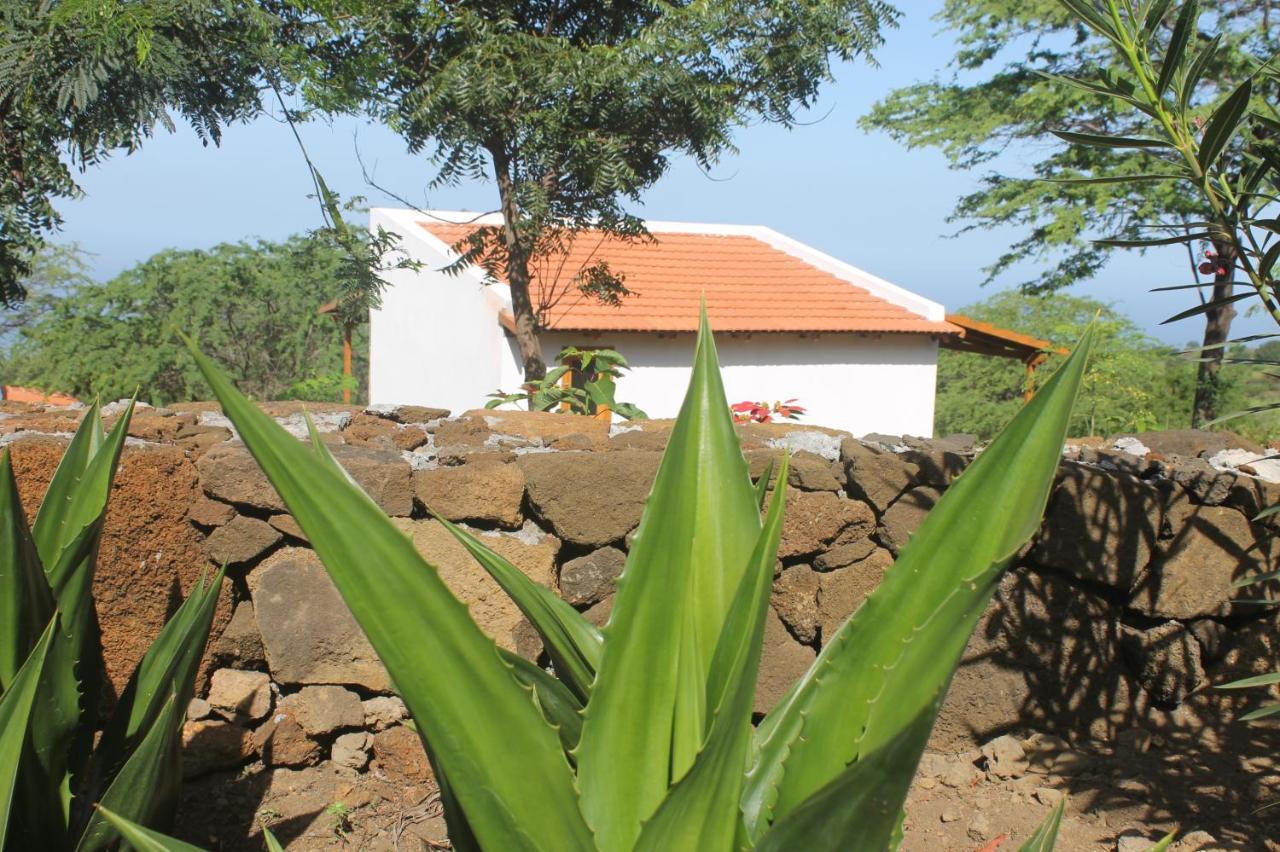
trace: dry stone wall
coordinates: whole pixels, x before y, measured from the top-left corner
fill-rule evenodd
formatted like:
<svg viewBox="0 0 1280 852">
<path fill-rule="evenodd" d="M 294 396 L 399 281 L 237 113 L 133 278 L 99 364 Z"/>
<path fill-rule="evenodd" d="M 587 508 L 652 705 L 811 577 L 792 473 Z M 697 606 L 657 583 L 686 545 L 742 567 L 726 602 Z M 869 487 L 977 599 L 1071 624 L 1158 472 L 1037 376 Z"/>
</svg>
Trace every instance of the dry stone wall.
<svg viewBox="0 0 1280 852">
<path fill-rule="evenodd" d="M 1266 590 L 1234 588 L 1241 576 L 1272 569 L 1277 555 L 1270 528 L 1249 519 L 1280 498 L 1259 448 L 1203 433 L 1153 433 L 1068 445 L 1042 530 L 1019 556 L 978 625 L 939 720 L 932 747 L 963 752 L 1011 730 L 1032 728 L 1070 739 L 1090 736 L 1110 740 L 1137 726 L 1169 736 L 1213 737 L 1258 696 L 1217 692 L 1212 684 L 1277 667 L 1277 620 L 1253 601 Z M 226 563 L 231 571 L 185 734 L 189 776 L 261 763 L 267 767 L 302 767 L 326 761 L 357 772 L 378 768 L 410 784 L 427 784 L 431 772 L 385 672 L 294 521 L 215 405 L 191 404 L 164 410 L 142 408 L 134 418 L 115 489 L 95 588 L 112 684 L 119 690 L 152 637 L 202 571 Z M 315 419 L 336 457 L 432 563 L 497 644 L 536 660 L 544 653 L 537 636 L 518 611 L 425 508 L 469 527 L 526 573 L 602 624 L 671 427 L 668 421 L 617 425 L 569 416 L 483 411 L 459 414 L 421 407 L 312 406 Z M 806 425 L 749 425 L 739 432 L 754 477 L 783 452 L 794 454 L 786 489 L 790 506 L 782 539 L 755 710 L 769 710 L 882 578 L 925 515 L 980 450 L 963 438 L 932 440 L 848 434 Z M 0 443 L 12 451 L 25 506 L 32 515 L 77 418 L 77 411 L 0 403 Z M 306 433 L 299 403 L 263 406 L 298 438 Z"/>
</svg>

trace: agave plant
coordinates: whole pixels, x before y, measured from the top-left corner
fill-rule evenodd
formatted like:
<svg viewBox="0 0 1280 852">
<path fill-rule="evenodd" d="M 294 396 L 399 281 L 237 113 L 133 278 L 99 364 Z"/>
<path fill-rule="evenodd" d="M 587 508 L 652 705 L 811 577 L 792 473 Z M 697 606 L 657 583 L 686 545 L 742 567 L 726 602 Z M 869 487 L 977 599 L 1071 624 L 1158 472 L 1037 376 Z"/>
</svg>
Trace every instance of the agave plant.
<svg viewBox="0 0 1280 852">
<path fill-rule="evenodd" d="M 303 529 L 391 675 L 412 714 L 439 782 L 452 844 L 458 850 L 885 850 L 899 841 L 906 793 L 960 656 L 1005 567 L 1041 522 L 1092 337 L 1088 332 L 1074 354 L 937 504 L 878 588 L 832 637 L 809 671 L 756 727 L 752 725 L 752 701 L 785 501 L 781 488 L 761 519 L 764 484 L 752 485 L 721 384 L 714 343 L 703 315 L 690 385 L 618 585 L 612 617 L 603 631 L 464 531 L 449 527 L 528 617 L 544 639 L 555 675 L 495 646 L 414 547 L 340 468 L 314 432 L 311 447 L 296 441 L 248 401 L 193 347 L 199 365 L 248 447 Z M 1053 842 L 1048 834 L 1032 840 L 1043 850 Z"/>
<path fill-rule="evenodd" d="M 101 803 L 125 819 L 148 826 L 164 826 L 174 813 L 181 776 L 178 763 L 181 726 L 211 622 L 222 577 L 201 582 L 164 627 L 132 675 L 111 717 L 101 726 L 97 717 L 103 681 L 102 652 L 91 587 L 111 486 L 132 411 L 131 404 L 106 436 L 96 404 L 88 411 L 59 463 L 33 524 L 28 528 L 7 449 L 0 457 L 0 713 L 0 850 L 92 851 L 115 846 L 119 831 L 94 806 Z"/>
</svg>

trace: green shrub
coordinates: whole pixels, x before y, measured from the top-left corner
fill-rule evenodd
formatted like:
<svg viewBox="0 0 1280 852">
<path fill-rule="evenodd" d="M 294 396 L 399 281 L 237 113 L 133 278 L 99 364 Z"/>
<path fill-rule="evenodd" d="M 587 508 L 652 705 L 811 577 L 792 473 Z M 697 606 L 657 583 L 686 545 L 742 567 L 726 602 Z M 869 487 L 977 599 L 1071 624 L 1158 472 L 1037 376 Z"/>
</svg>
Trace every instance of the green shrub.
<svg viewBox="0 0 1280 852">
<path fill-rule="evenodd" d="M 881 850 L 897 843 L 907 790 L 960 656 L 1005 567 L 1041 521 L 1094 332 L 1087 332 L 1077 351 L 938 503 L 878 588 L 827 644 L 812 667 L 756 729 L 752 726 L 752 701 L 785 501 L 780 492 L 761 521 L 761 490 L 751 484 L 721 384 L 713 340 L 703 317 L 691 383 L 618 586 L 612 618 L 603 631 L 471 536 L 449 527 L 539 630 L 552 660 L 556 676 L 494 645 L 410 542 L 341 470 L 317 435 L 308 449 L 244 399 L 203 355 L 196 360 L 253 454 L 303 528 L 408 704 L 437 775 L 454 848 L 462 850 Z"/>
<path fill-rule="evenodd" d="M 94 808 L 103 804 L 123 818 L 148 826 L 163 826 L 173 817 L 181 777 L 179 755 L 181 728 L 223 576 L 201 582 L 164 627 L 137 667 L 110 718 L 99 727 L 97 713 L 105 674 L 91 584 L 111 486 L 133 407 L 129 406 L 106 436 L 96 404 L 88 411 L 55 472 L 34 523 L 29 528 L 20 502 L 8 451 L 0 455 L 0 709 L 0 849 L 91 852 L 115 846 L 119 830 Z"/>
</svg>

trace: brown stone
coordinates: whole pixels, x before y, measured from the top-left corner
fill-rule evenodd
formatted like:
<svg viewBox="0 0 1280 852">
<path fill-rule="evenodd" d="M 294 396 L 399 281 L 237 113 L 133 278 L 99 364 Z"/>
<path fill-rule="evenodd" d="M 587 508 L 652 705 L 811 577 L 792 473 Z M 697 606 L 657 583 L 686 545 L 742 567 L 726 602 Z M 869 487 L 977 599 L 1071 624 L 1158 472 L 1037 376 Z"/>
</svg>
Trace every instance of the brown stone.
<svg viewBox="0 0 1280 852">
<path fill-rule="evenodd" d="M 430 510 L 451 521 L 490 524 L 512 529 L 519 528 L 523 521 L 522 507 L 525 488 L 524 474 L 518 465 L 483 461 L 458 466 L 415 471 L 413 477 L 417 500 Z"/>
<path fill-rule="evenodd" d="M 226 626 L 213 643 L 210 652 L 211 657 L 222 665 L 233 668 L 246 669 L 265 668 L 266 661 L 265 652 L 255 619 L 251 601 L 245 600 L 236 605 L 232 616 Z"/>
<path fill-rule="evenodd" d="M 394 437 L 398 430 L 397 424 L 390 420 L 364 413 L 354 414 L 342 430 L 342 435 L 345 443 L 361 446 L 376 446 L 386 448 L 395 448 Z"/>
<path fill-rule="evenodd" d="M 570 603 L 579 606 L 594 604 L 613 592 L 616 581 L 625 566 L 626 556 L 622 551 L 612 547 L 605 547 L 566 562 L 561 568 L 559 578 L 561 596 Z"/>
<path fill-rule="evenodd" d="M 1159 706 L 1176 707 L 1198 688 L 1205 678 L 1201 660 L 1201 646 L 1195 635 L 1182 624 L 1175 621 L 1167 621 L 1162 624 L 1145 629 L 1122 627 L 1121 647 L 1125 657 L 1138 682 Z"/>
<path fill-rule="evenodd" d="M 923 442 L 901 454 L 904 460 L 913 463 L 918 467 L 917 482 L 940 489 L 945 489 L 965 468 L 969 462 L 969 458 L 961 452 L 949 447 L 942 442 Z"/>
<path fill-rule="evenodd" d="M 278 512 L 285 512 L 285 506 L 248 451 L 240 441 L 233 441 L 210 448 L 196 463 L 204 493 L 214 499 L 235 505 Z"/>
<path fill-rule="evenodd" d="M 611 615 L 615 595 L 611 594 L 584 612 L 584 618 L 598 628 L 603 629 L 606 625 Z"/>
<path fill-rule="evenodd" d="M 523 455 L 517 463 L 524 472 L 530 502 L 536 514 L 547 522 L 561 539 L 590 547 L 599 547 L 622 540 L 638 523 L 660 462 L 660 454 L 641 451 L 617 451 L 609 453 L 576 452 L 531 454 Z"/>
<path fill-rule="evenodd" d="M 829 461 L 813 453 L 801 451 L 792 455 L 789 463 L 788 484 L 798 489 L 808 491 L 831 491 L 840 492 L 844 490 L 844 470 L 841 464 Z"/>
<path fill-rule="evenodd" d="M 305 544 L 309 544 L 309 539 L 294 517 L 289 514 L 277 514 L 270 517 L 267 522 L 274 528 L 283 534 Z"/>
<path fill-rule="evenodd" d="M 446 409 L 412 405 L 396 405 L 392 406 L 366 409 L 364 413 L 394 421 L 403 424 L 413 424 L 424 423 L 449 417 L 450 411 Z"/>
<path fill-rule="evenodd" d="M 182 760 L 183 778 L 190 779 L 217 771 L 238 767 L 252 757 L 255 751 L 251 733 L 240 725 L 220 720 L 187 721 L 182 730 Z"/>
<path fill-rule="evenodd" d="M 283 697 L 279 704 L 279 711 L 291 713 L 309 736 L 324 736 L 346 728 L 358 728 L 364 724 L 364 711 L 359 696 L 343 687 L 330 685 L 305 686 L 298 692 Z"/>
<path fill-rule="evenodd" d="M 1125 473 L 1110 473 L 1080 465 L 1063 464 L 1061 480 L 1051 495 L 1043 525 L 1036 539 L 1031 558 L 1038 563 L 1070 573 L 1087 581 L 1106 584 L 1128 592 L 1150 561 L 1161 527 L 1161 498 L 1157 489 Z"/>
<path fill-rule="evenodd" d="M 255 560 L 279 542 L 282 537 L 280 532 L 264 521 L 246 516 L 238 515 L 228 523 L 215 529 L 205 542 L 206 554 L 215 565 L 241 565 Z"/>
<path fill-rule="evenodd" d="M 380 508 L 391 517 L 407 517 L 413 512 L 413 489 L 410 467 L 397 450 L 345 445 L 333 445 L 330 449 L 337 461 Z"/>
<path fill-rule="evenodd" d="M 1226 614 L 1230 609 L 1229 600 L 1240 595 L 1233 589 L 1233 583 L 1242 577 L 1262 571 L 1270 564 L 1254 543 L 1253 533 L 1245 516 L 1233 508 L 1200 507 L 1173 539 L 1162 543 L 1149 572 L 1140 582 L 1129 606 L 1147 614 L 1166 618 L 1187 619 L 1199 616 Z"/>
<path fill-rule="evenodd" d="M 979 745 L 1003 733 L 1027 728 L 1064 737 L 1091 736 L 1108 741 L 1117 730 L 1135 722 L 1137 689 L 1121 658 L 1117 610 L 1105 599 L 1057 574 L 1021 570 L 1005 574 L 990 605 L 979 619 L 951 685 L 933 733 L 929 747 L 941 751 L 959 751 Z"/>
<path fill-rule="evenodd" d="M 185 450 L 191 458 L 197 460 L 212 448 L 228 441 L 233 437 L 230 430 L 223 427 L 210 426 L 206 427 L 198 426 L 182 430 L 173 443 Z"/>
<path fill-rule="evenodd" d="M 623 431 L 615 431 L 609 441 L 609 449 L 630 449 L 654 451 L 664 451 L 668 442 L 674 425 L 673 419 L 634 421 L 627 424 Z"/>
<path fill-rule="evenodd" d="M 210 689 L 206 699 L 211 706 L 229 717 L 233 716 L 253 721 L 260 720 L 270 712 L 272 701 L 270 678 L 262 672 L 227 669 L 220 669 L 212 673 Z"/>
<path fill-rule="evenodd" d="M 873 448 L 851 438 L 842 442 L 841 449 L 849 491 L 852 495 L 869 503 L 879 514 L 883 514 L 902 493 L 914 483 L 919 473 L 919 466 L 894 453 Z"/>
<path fill-rule="evenodd" d="M 566 414 L 509 410 L 494 410 L 477 409 L 465 412 L 464 417 L 481 418 L 493 433 L 548 444 L 555 440 L 574 435 L 581 435 L 591 440 L 593 446 L 602 446 L 609 436 L 610 424 L 608 419 Z"/>
<path fill-rule="evenodd" d="M 893 564 L 893 555 L 884 549 L 877 549 L 862 560 L 836 570 L 818 575 L 819 583 L 817 598 L 822 644 L 829 642 L 843 623 L 879 585 L 885 573 Z"/>
<path fill-rule="evenodd" d="M 881 543 L 897 555 L 908 542 L 912 533 L 919 527 L 930 510 L 941 497 L 941 492 L 932 486 L 921 486 L 912 489 L 905 493 L 884 513 L 877 531 Z"/>
<path fill-rule="evenodd" d="M 414 731 L 402 725 L 397 725 L 375 734 L 372 739 L 372 748 L 375 762 L 374 766 L 393 776 L 398 776 L 418 784 L 424 784 L 434 779 L 434 774 L 428 760 L 420 738 Z"/>
<path fill-rule="evenodd" d="M 1229 431 L 1216 431 L 1212 432 L 1188 429 L 1174 429 L 1139 433 L 1135 436 L 1149 449 L 1166 457 L 1187 459 L 1200 457 L 1203 453 L 1211 455 L 1227 448 L 1239 448 L 1262 454 L 1262 448 L 1254 442 Z"/>
<path fill-rule="evenodd" d="M 786 510 L 778 553 L 778 557 L 785 561 L 817 554 L 833 543 L 851 543 L 865 537 L 873 530 L 875 523 L 874 513 L 865 503 L 830 492 L 806 492 L 788 488 Z"/>
<path fill-rule="evenodd" d="M 879 547 L 871 537 L 859 539 L 851 543 L 838 545 L 820 554 L 814 559 L 813 566 L 816 570 L 823 572 L 837 570 L 865 559 L 873 553 Z"/>
<path fill-rule="evenodd" d="M 769 711 L 808 669 L 816 657 L 814 650 L 798 642 L 788 631 L 776 612 L 770 607 L 768 611 L 754 703 L 754 712 L 763 713 Z"/>
<path fill-rule="evenodd" d="M 232 520 L 236 515 L 235 511 L 229 504 L 213 501 L 202 496 L 197 498 L 188 510 L 188 517 L 191 522 L 203 527 L 215 527 L 220 526 Z"/>
<path fill-rule="evenodd" d="M 159 445 L 130 445 L 124 449 L 114 481 L 93 584 L 109 686 L 107 699 L 118 695 L 165 622 L 205 572 L 201 534 L 187 519 L 188 510 L 199 497 L 195 467 L 179 447 Z M 23 506 L 32 520 L 65 448 L 66 440 L 41 437 L 17 440 L 8 445 Z M 212 635 L 218 635 L 232 615 L 231 587 L 228 582 L 223 588 L 215 612 Z"/>
<path fill-rule="evenodd" d="M 388 691 L 391 685 L 387 673 L 314 552 L 306 548 L 286 548 L 278 551 L 249 573 L 247 580 L 252 595 L 255 618 L 274 680 L 285 685 L 328 684 L 354 685 L 373 691 Z"/>
<path fill-rule="evenodd" d="M 441 578 L 459 600 L 468 605 L 471 618 L 502 647 L 515 651 L 529 650 L 519 646 L 517 631 L 524 618 L 518 608 L 481 566 L 438 520 L 415 521 L 395 519 L 396 525 L 410 535 L 420 554 L 439 571 Z M 552 537 L 543 535 L 532 543 L 522 540 L 524 535 L 492 534 L 478 536 L 481 542 L 508 560 L 533 580 L 549 588 L 555 589 L 555 558 L 560 543 Z M 528 656 L 537 657 L 540 645 Z"/>
<path fill-rule="evenodd" d="M 314 764 L 319 760 L 321 752 L 320 746 L 308 737 L 296 718 L 288 712 L 277 712 L 253 733 L 253 744 L 264 763 L 270 766 L 304 766 Z"/>
<path fill-rule="evenodd" d="M 796 565 L 785 569 L 774 581 L 772 592 L 772 604 L 779 616 L 797 639 L 806 644 L 814 643 L 818 637 L 821 620 L 818 607 L 819 575 L 809 565 Z"/>
<path fill-rule="evenodd" d="M 1209 506 L 1217 506 L 1227 501 L 1240 478 L 1235 472 L 1218 470 L 1202 459 L 1190 459 L 1181 461 L 1172 468 L 1171 475 L 1173 481 L 1185 488 L 1190 495 L 1193 502 Z"/>
</svg>

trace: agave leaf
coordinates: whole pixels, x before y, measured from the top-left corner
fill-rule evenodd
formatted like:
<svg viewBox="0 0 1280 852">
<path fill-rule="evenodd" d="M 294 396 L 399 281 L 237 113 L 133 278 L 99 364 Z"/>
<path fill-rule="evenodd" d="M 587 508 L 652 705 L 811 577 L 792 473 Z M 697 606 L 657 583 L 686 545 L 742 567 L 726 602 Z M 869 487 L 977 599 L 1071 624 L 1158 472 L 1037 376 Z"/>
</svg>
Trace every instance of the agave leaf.
<svg viewBox="0 0 1280 852">
<path fill-rule="evenodd" d="M 542 638 L 558 675 L 581 703 L 585 703 L 599 662 L 602 644 L 599 630 L 551 590 L 531 580 L 520 570 L 465 530 L 432 512 L 435 517 L 463 546 L 498 584 L 529 620 Z"/>
<path fill-rule="evenodd" d="M 1061 822 L 1065 811 L 1066 797 L 1063 797 L 1029 839 L 1019 848 L 1019 852 L 1050 852 L 1054 849 Z"/>
<path fill-rule="evenodd" d="M 268 852 L 285 852 L 284 848 L 268 828 L 263 830 L 264 839 Z"/>
<path fill-rule="evenodd" d="M 761 527 L 759 511 L 718 371 L 715 345 L 703 310 L 691 381 L 662 461 L 616 593 L 612 618 L 604 631 L 604 651 L 584 717 L 582 740 L 577 751 L 582 810 L 603 852 L 632 848 L 643 821 L 652 815 L 672 784 L 688 771 L 704 741 L 707 719 L 705 687 L 716 645 Z"/>
<path fill-rule="evenodd" d="M 763 509 L 768 492 L 768 488 L 773 473 L 774 463 L 773 459 L 769 459 L 766 464 L 765 469 L 755 483 L 755 495 L 758 508 Z"/>
<path fill-rule="evenodd" d="M 1167 852 L 1176 836 L 1176 832 L 1170 832 L 1159 841 L 1150 847 L 1147 852 Z"/>
<path fill-rule="evenodd" d="M 170 822 L 176 810 L 181 780 L 180 755 L 180 731 L 185 712 L 175 693 L 170 693 L 160 713 L 101 798 L 99 804 L 130 821 L 149 827 Z M 101 807 L 93 810 L 75 848 L 77 852 L 99 852 L 113 847 L 119 837 L 118 829 L 104 817 Z"/>
<path fill-rule="evenodd" d="M 308 537 L 334 583 L 393 678 L 435 760 L 483 847 L 495 849 L 592 849 L 591 836 L 578 812 L 572 774 L 557 735 L 500 658 L 495 644 L 479 628 L 437 574 L 379 508 L 322 453 L 298 442 L 239 393 L 216 367 L 191 345 L 196 362 L 247 446 Z"/>
<path fill-rule="evenodd" d="M 41 675 L 56 626 L 56 617 L 51 620 L 30 654 L 0 698 L 0 849 L 4 849 L 12 820 L 11 810 L 18 788 L 29 724 Z"/>
<path fill-rule="evenodd" d="M 716 850 L 733 848 L 743 820 L 738 806 L 751 739 L 751 713 L 776 558 L 782 527 L 785 490 L 777 491 L 720 637 L 707 684 L 707 706 L 715 709 L 705 745 L 689 772 L 675 784 L 652 818 L 644 823 L 636 848 L 642 852 L 664 852 L 671 849 Z M 788 460 L 784 457 L 779 470 L 779 481 L 785 482 Z"/>
<path fill-rule="evenodd" d="M 1239 721 L 1243 722 L 1266 718 L 1280 713 L 1280 703 L 1270 703 L 1247 713 L 1239 717 Z"/>
<path fill-rule="evenodd" d="M 1071 411 L 1096 331 L 1091 327 L 1066 362 L 938 502 L 878 587 L 828 643 L 788 700 L 767 716 L 744 794 L 744 815 L 752 838 L 760 838 L 770 825 L 838 783 L 846 796 L 873 795 L 881 802 L 883 836 L 869 834 L 860 827 L 857 834 L 871 848 L 887 845 L 895 818 L 954 670 L 977 620 L 992 595 L 1006 564 L 1038 527 L 1051 489 Z M 804 811 L 814 818 L 840 819 L 812 802 Z M 805 834 L 809 837 L 825 836 L 816 824 Z"/>
<path fill-rule="evenodd" d="M 53 615 L 54 600 L 29 531 L 14 478 L 9 451 L 5 449 L 0 456 L 0 693 L 7 688 L 39 640 Z"/>
<path fill-rule="evenodd" d="M 1241 679 L 1218 685 L 1214 688 L 1221 689 L 1239 689 L 1271 685 L 1276 683 L 1280 683 L 1280 672 L 1274 672 L 1265 674 Z"/>
<path fill-rule="evenodd" d="M 66 531 L 70 523 L 70 508 L 73 496 L 91 458 L 95 456 L 104 440 L 99 407 L 95 401 L 87 410 L 60 461 L 51 480 L 32 527 L 33 536 L 44 565 L 49 566 L 56 557 L 57 553 L 75 533 Z"/>
<path fill-rule="evenodd" d="M 98 811 L 106 821 L 120 836 L 124 842 L 136 852 L 205 852 L 200 848 L 139 825 L 106 808 L 99 807 Z M 271 849 L 271 841 L 268 841 L 268 848 Z"/>
<path fill-rule="evenodd" d="M 225 568 L 209 582 L 203 577 L 162 629 L 131 676 L 95 753 L 95 778 L 90 790 L 102 789 L 157 719 L 171 694 L 176 694 L 179 705 L 185 708 L 194 693 L 194 682 L 211 626 L 218 597 L 225 574 Z"/>
<path fill-rule="evenodd" d="M 500 654 L 510 667 L 517 681 L 532 691 L 547 722 L 556 728 L 564 751 L 568 754 L 576 747 L 581 733 L 581 717 L 582 703 L 566 685 L 538 666 L 515 653 L 500 649 Z"/>
</svg>

